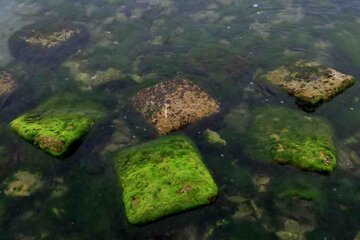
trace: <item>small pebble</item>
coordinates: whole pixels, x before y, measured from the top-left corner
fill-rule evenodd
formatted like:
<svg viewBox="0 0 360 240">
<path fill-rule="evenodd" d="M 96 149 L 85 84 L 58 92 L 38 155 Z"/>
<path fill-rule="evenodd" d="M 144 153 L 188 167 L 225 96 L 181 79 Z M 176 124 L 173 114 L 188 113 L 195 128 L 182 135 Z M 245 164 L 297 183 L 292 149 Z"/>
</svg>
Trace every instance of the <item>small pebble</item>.
<svg viewBox="0 0 360 240">
<path fill-rule="evenodd" d="M 253 4 L 253 7 L 256 8 L 260 5 L 257 4 Z"/>
<path fill-rule="evenodd" d="M 349 110 L 354 111 L 354 108 L 352 107 L 349 108 L 351 109 Z"/>
</svg>

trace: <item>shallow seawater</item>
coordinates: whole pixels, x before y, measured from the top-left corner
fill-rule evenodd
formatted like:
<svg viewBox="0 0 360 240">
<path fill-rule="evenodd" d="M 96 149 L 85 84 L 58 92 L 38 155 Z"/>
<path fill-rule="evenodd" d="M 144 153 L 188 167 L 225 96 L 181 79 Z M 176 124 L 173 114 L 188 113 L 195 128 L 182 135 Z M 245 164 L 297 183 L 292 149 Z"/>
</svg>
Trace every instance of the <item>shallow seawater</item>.
<svg viewBox="0 0 360 240">
<path fill-rule="evenodd" d="M 16 91 L 0 100 L 0 239 L 30 240 L 35 239 L 225 239 L 354 239 L 360 230 L 360 99 L 358 95 L 360 84 L 356 84 L 331 100 L 310 111 L 299 106 L 293 97 L 278 88 L 259 80 L 259 76 L 280 66 L 300 60 L 315 61 L 360 79 L 360 2 L 356 0 L 202 0 L 194 1 L 160 0 L 0 0 L 0 71 L 12 72 L 16 77 Z M 217 100 L 221 106 L 220 113 L 178 131 L 194 141 L 219 188 L 219 196 L 213 204 L 175 215 L 141 226 L 131 226 L 126 220 L 120 190 L 115 179 L 112 160 L 115 153 L 125 147 L 149 141 L 159 137 L 155 130 L 131 107 L 130 100 L 139 90 L 176 77 L 182 77 L 190 79 Z M 338 165 L 332 174 L 323 174 L 300 170 L 290 166 L 266 163 L 252 159 L 244 149 L 245 131 L 251 123 L 251 112 L 260 107 L 285 107 L 310 117 L 320 117 L 332 127 Z M 10 129 L 11 121 L 52 97 L 70 93 L 97 102 L 107 109 L 105 118 L 93 127 L 80 144 L 62 159 L 54 158 L 23 140 Z M 37 24 L 50 28 L 58 22 L 78 24 L 86 27 L 90 36 L 86 44 L 76 45 L 72 52 L 37 63 L 40 56 L 34 60 L 10 56 L 9 43 L 12 36 Z M 32 173 L 23 177 L 24 184 L 31 184 L 30 189 L 24 189 L 25 196 L 12 196 L 6 182 L 20 172 Z M 216 131 L 226 141 L 226 145 L 208 143 L 203 134 L 207 128 Z M 112 81 L 97 82 L 95 76 L 111 68 L 119 71 Z"/>
</svg>

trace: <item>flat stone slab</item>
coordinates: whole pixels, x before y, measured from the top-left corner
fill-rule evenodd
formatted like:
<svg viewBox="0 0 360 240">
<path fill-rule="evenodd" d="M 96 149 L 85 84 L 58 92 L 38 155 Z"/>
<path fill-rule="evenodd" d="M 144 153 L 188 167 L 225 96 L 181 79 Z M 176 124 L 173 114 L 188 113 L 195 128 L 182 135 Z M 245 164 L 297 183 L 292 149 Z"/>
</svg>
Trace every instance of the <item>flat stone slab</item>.
<svg viewBox="0 0 360 240">
<path fill-rule="evenodd" d="M 219 110 L 219 103 L 215 100 L 204 91 L 187 79 L 177 79 L 161 83 L 149 88 L 147 88 L 139 92 L 132 100 L 134 108 L 138 110 L 148 121 L 152 123 L 160 134 L 166 134 L 179 129 L 218 112 Z"/>
<path fill-rule="evenodd" d="M 336 165 L 336 151 L 333 142 L 333 132 L 331 127 L 324 119 L 317 117 L 311 117 L 300 112 L 284 108 L 274 107 L 256 109 L 254 115 L 250 122 L 252 123 L 246 133 L 245 144 L 245 151 L 252 159 L 268 162 L 275 162 L 281 164 L 288 164 L 303 170 L 307 170 L 319 172 L 332 172 Z"/>
<path fill-rule="evenodd" d="M 277 69 L 266 74 L 265 79 L 281 87 L 291 95 L 295 96 L 299 101 L 308 105 L 318 105 L 323 102 L 329 101 L 333 97 L 347 89 L 355 83 L 355 79 L 351 76 L 339 72 L 334 69 L 323 66 L 315 62 L 298 61 L 294 65 L 288 66 L 282 66 Z"/>
<path fill-rule="evenodd" d="M 102 118 L 104 113 L 102 107 L 90 101 L 84 100 L 73 95 L 64 95 L 62 96 L 54 97 L 28 113 L 22 115 L 11 122 L 11 128 L 24 139 L 38 147 L 45 152 L 55 157 L 59 157 L 65 154 L 73 144 L 81 140 L 89 131 L 96 121 Z"/>
<path fill-rule="evenodd" d="M 189 139 L 183 136 L 167 136 L 146 143 L 122 150 L 116 156 L 114 160 L 117 178 L 123 192 L 122 195 L 126 213 L 129 223 L 134 224 L 142 224 L 159 219 L 165 216 L 177 213 L 213 202 L 218 194 L 218 189 L 212 177 L 207 168 L 202 161 L 197 149 Z"/>
</svg>

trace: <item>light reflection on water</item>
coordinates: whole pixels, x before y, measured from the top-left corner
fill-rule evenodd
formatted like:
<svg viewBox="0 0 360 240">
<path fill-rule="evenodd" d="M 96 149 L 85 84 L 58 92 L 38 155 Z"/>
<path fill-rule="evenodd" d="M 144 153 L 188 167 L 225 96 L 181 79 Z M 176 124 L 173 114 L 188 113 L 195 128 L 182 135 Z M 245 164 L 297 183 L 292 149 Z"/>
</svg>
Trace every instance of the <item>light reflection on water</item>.
<svg viewBox="0 0 360 240">
<path fill-rule="evenodd" d="M 7 99 L 0 110 L 0 180 L 5 179 L 18 171 L 36 172 L 42 176 L 41 188 L 29 197 L 23 198 L 0 197 L 0 239 L 274 239 L 278 231 L 302 233 L 293 239 L 353 239 L 359 230 L 360 194 L 358 179 L 360 175 L 359 144 L 345 145 L 351 140 L 359 138 L 360 102 L 357 95 L 359 83 L 317 109 L 312 115 L 326 117 L 334 128 L 339 167 L 330 176 L 301 171 L 285 166 L 264 164 L 248 158 L 234 139 L 229 139 L 226 147 L 213 146 L 204 140 L 201 134 L 207 127 L 225 135 L 231 111 L 237 110 L 246 114 L 230 122 L 240 128 L 250 111 L 260 106 L 283 106 L 300 111 L 293 97 L 254 80 L 256 76 L 284 64 L 301 59 L 317 61 L 359 78 L 360 48 L 358 43 L 360 35 L 359 2 L 354 0 L 343 1 L 329 0 L 322 1 L 268 0 L 257 1 L 241 0 L 186 1 L 165 0 L 123 1 L 119 0 L 97 1 L 0 0 L 0 68 L 16 71 L 20 87 L 18 91 Z M 145 226 L 137 227 L 128 225 L 125 218 L 120 195 L 113 177 L 111 159 L 114 151 L 126 146 L 156 138 L 156 133 L 130 108 L 128 99 L 139 90 L 176 76 L 186 76 L 204 88 L 221 102 L 223 110 L 219 116 L 192 126 L 181 131 L 194 140 L 220 189 L 219 199 L 212 205 L 164 219 Z M 103 123 L 95 127 L 73 154 L 64 160 L 54 159 L 21 140 L 9 129 L 8 124 L 11 120 L 54 95 L 71 92 L 99 102 L 111 110 Z M 12 59 L 8 52 L 8 37 L 27 24 L 38 21 L 51 25 L 53 19 L 64 19 L 86 25 L 91 34 L 90 42 L 59 66 L 51 66 L 31 64 Z M 110 68 L 117 68 L 123 75 L 120 80 L 103 84 L 94 83 L 94 76 Z M 305 189 L 310 199 L 298 199 L 282 197 L 283 191 L 293 187 Z M 255 180 L 270 181 L 262 186 Z M 293 228 L 284 228 L 285 222 Z"/>
</svg>

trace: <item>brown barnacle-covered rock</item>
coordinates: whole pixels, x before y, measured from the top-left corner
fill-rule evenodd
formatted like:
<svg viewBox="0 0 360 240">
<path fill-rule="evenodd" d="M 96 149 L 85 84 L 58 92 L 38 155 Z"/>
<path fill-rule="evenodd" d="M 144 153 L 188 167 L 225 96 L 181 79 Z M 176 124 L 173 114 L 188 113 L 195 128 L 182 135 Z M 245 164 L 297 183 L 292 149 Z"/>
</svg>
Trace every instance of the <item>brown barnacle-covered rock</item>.
<svg viewBox="0 0 360 240">
<path fill-rule="evenodd" d="M 187 79 L 176 79 L 161 83 L 143 90 L 133 97 L 132 102 L 134 108 L 138 110 L 148 121 L 152 123 L 160 134 L 166 134 L 179 129 L 218 112 L 219 110 L 219 103 L 210 96 L 210 95 Z"/>
<path fill-rule="evenodd" d="M 10 73 L 6 71 L 0 71 L 0 99 L 3 97 L 5 97 L 12 93 L 16 90 L 16 83 L 14 78 L 11 73 Z"/>
<path fill-rule="evenodd" d="M 307 105 L 318 105 L 329 100 L 338 94 L 342 92 L 354 84 L 355 80 L 352 76 L 338 72 L 337 70 L 327 67 L 315 62 L 306 62 L 301 60 L 292 65 L 286 66 L 282 66 L 268 73 L 264 76 L 266 80 L 281 87 L 291 95 L 295 96 L 298 100 L 298 101 Z"/>
</svg>

